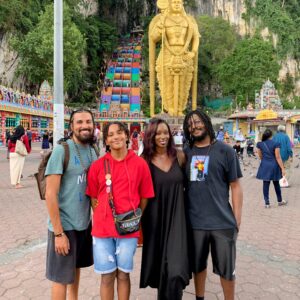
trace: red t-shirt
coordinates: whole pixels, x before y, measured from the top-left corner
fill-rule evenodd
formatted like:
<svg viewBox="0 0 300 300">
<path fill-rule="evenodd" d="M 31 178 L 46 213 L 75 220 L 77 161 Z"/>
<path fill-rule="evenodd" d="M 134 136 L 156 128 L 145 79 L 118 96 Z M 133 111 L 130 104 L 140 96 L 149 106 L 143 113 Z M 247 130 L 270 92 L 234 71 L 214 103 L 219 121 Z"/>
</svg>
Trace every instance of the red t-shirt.
<svg viewBox="0 0 300 300">
<path fill-rule="evenodd" d="M 93 198 L 97 198 L 99 203 L 93 214 L 93 222 L 92 235 L 96 237 L 103 238 L 111 237 L 118 238 L 120 237 L 125 238 L 139 237 L 139 231 L 125 236 L 120 236 L 116 230 L 111 209 L 109 205 L 108 195 L 106 189 L 106 183 L 104 165 L 105 158 L 109 160 L 111 177 L 112 177 L 112 189 L 113 199 L 117 214 L 121 214 L 139 207 L 141 198 L 150 198 L 154 197 L 154 193 L 150 170 L 146 162 L 135 154 L 132 150 L 129 150 L 125 159 L 121 161 L 116 160 L 108 153 L 93 163 L 89 169 L 86 194 Z"/>
<path fill-rule="evenodd" d="M 28 139 L 27 135 L 23 135 L 21 138 L 21 140 L 24 144 L 29 155 L 30 151 L 31 153 L 31 148 L 30 148 Z M 14 143 L 9 140 L 8 144 L 8 148 L 10 153 L 14 153 L 15 151 L 16 143 Z"/>
</svg>

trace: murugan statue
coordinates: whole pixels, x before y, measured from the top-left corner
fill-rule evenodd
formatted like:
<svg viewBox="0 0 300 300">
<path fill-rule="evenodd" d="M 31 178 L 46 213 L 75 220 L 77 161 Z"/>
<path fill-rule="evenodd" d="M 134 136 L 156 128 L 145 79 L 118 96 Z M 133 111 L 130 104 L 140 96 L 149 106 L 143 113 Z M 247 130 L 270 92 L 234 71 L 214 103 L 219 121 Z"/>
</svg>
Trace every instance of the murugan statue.
<svg viewBox="0 0 300 300">
<path fill-rule="evenodd" d="M 162 102 L 162 110 L 167 112 L 171 116 L 182 116 L 187 104 L 190 90 L 192 86 L 192 108 L 196 110 L 197 92 L 198 54 L 200 36 L 197 24 L 194 18 L 186 13 L 183 6 L 183 0 L 158 0 L 157 5 L 161 12 L 152 19 L 149 28 L 149 61 L 150 83 L 150 115 L 154 116 L 155 96 L 155 72 L 156 70 Z M 156 44 L 161 41 L 161 50 L 156 60 Z"/>
</svg>

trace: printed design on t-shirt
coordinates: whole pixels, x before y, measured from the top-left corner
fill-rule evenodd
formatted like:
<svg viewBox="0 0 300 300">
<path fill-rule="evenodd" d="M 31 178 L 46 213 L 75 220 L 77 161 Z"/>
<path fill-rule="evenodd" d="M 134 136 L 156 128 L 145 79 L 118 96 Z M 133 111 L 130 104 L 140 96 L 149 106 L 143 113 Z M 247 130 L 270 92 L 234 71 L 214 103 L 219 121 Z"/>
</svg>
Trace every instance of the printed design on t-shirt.
<svg viewBox="0 0 300 300">
<path fill-rule="evenodd" d="M 190 172 L 190 181 L 205 181 L 206 178 L 208 174 L 209 156 L 203 156 L 193 156 L 191 161 Z"/>
<path fill-rule="evenodd" d="M 83 167 L 81 165 L 81 162 L 79 157 L 75 155 L 74 158 L 74 162 L 75 166 L 80 166 L 81 166 L 82 169 L 82 174 L 78 175 L 77 179 L 77 183 L 78 185 L 82 184 L 86 184 L 87 179 L 86 172 L 84 172 Z"/>
<path fill-rule="evenodd" d="M 87 178 L 86 173 L 82 173 L 84 174 L 78 175 L 77 179 L 77 183 L 78 185 L 82 184 L 86 184 L 87 180 Z"/>
<path fill-rule="evenodd" d="M 74 156 L 74 162 L 75 166 L 80 165 L 80 161 L 78 157 L 76 156 Z"/>
</svg>

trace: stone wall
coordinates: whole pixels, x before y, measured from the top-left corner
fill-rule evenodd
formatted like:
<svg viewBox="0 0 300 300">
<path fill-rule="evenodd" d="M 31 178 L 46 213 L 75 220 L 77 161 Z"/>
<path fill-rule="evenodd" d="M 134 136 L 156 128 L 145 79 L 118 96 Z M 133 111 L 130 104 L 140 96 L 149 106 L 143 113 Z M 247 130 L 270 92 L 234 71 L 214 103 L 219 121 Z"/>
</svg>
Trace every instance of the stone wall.
<svg viewBox="0 0 300 300">
<path fill-rule="evenodd" d="M 79 8 L 79 12 L 85 17 L 86 17 L 97 14 L 99 8 L 98 5 L 98 1 L 94 0 L 81 0 L 78 7 Z"/>
</svg>

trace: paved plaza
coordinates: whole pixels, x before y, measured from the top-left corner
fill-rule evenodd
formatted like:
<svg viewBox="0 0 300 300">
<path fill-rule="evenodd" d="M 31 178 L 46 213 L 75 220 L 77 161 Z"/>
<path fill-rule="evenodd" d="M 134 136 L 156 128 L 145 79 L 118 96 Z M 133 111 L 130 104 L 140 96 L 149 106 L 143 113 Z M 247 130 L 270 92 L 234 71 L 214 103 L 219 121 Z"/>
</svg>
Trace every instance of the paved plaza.
<svg viewBox="0 0 300 300">
<path fill-rule="evenodd" d="M 261 299 L 266 300 L 295 300 L 300 298 L 300 179 L 299 157 L 295 156 L 293 164 L 293 178 L 291 187 L 283 190 L 283 197 L 289 202 L 287 207 L 276 207 L 275 202 L 275 194 L 271 185 L 271 209 L 265 209 L 263 204 L 262 189 L 262 182 L 255 179 L 258 160 L 246 158 L 244 176 L 242 183 L 244 190 L 244 203 L 242 224 L 238 240 L 238 253 L 236 273 L 237 277 L 236 299 L 245 300 Z M 39 199 L 35 181 L 31 176 L 36 170 L 40 158 L 39 145 L 35 143 L 33 152 L 26 159 L 22 183 L 26 188 L 17 190 L 11 188 L 9 176 L 9 163 L 6 157 L 6 148 L 0 148 L 0 299 L 14 299 L 18 300 L 27 299 L 50 299 L 50 283 L 45 278 L 46 226 L 46 211 L 45 202 Z M 80 287 L 80 299 L 99 299 L 99 276 L 94 273 L 92 268 L 82 270 L 82 279 Z M 132 276 L 132 294 L 131 299 L 138 300 L 156 299 L 156 292 L 152 289 L 139 289 L 139 276 L 141 260 L 141 248 L 138 248 L 135 258 L 135 267 Z M 218 277 L 212 274 L 210 262 L 205 300 L 223 299 Z M 190 285 L 184 293 L 183 299 L 195 299 L 192 280 Z"/>
</svg>

